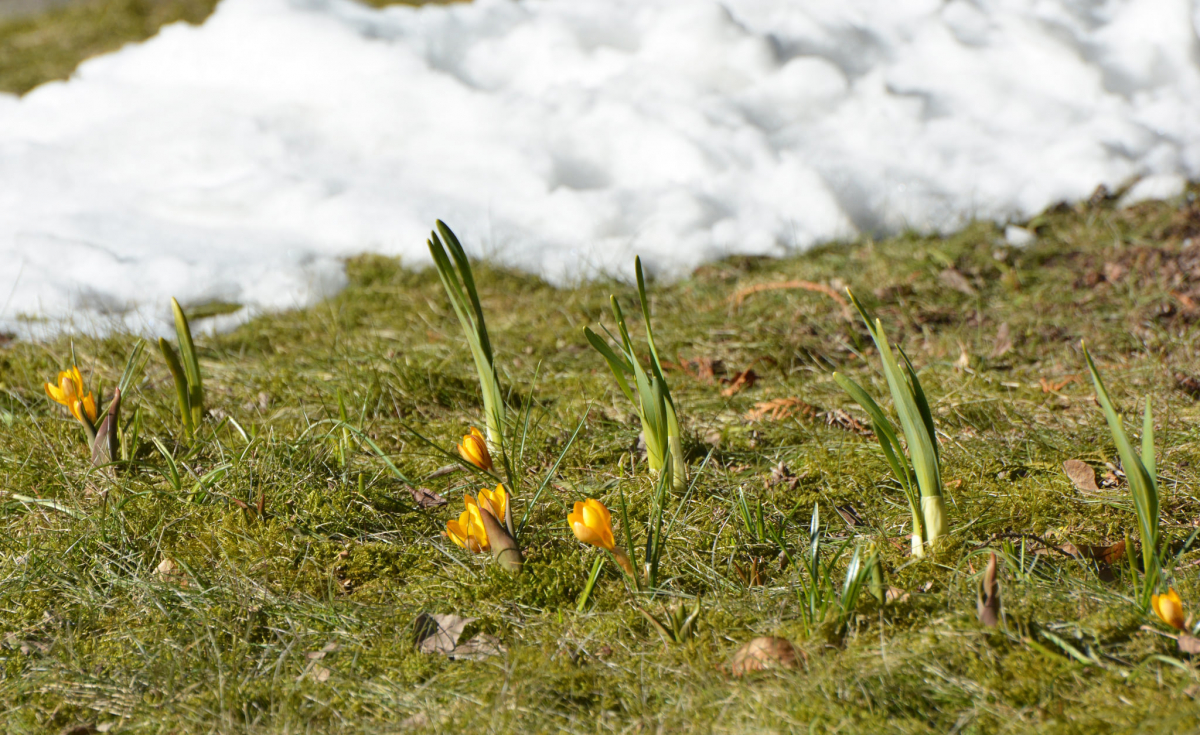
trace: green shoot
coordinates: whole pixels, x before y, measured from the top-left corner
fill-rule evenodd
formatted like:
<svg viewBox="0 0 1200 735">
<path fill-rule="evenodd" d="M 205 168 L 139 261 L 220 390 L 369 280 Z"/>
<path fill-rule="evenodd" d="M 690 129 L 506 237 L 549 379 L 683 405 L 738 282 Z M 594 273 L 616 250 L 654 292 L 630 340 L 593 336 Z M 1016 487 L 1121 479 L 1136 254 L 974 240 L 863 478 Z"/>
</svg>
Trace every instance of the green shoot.
<svg viewBox="0 0 1200 735">
<path fill-rule="evenodd" d="M 634 406 L 641 421 L 650 471 L 655 474 L 662 473 L 667 453 L 672 456 L 674 471 L 672 489 L 682 491 L 687 482 L 686 464 L 683 457 L 681 433 L 678 417 L 654 341 L 642 267 L 638 257 L 635 264 L 639 297 L 650 355 L 650 373 L 643 368 L 634 350 L 624 316 L 615 296 L 610 296 L 610 303 L 620 337 L 620 353 L 614 352 L 607 342 L 589 328 L 584 329 L 587 340 L 606 360 L 621 390 Z M 636 396 L 630 384 L 630 376 L 636 389 Z"/>
<path fill-rule="evenodd" d="M 1161 563 L 1158 551 L 1160 538 L 1159 529 L 1159 500 L 1154 449 L 1154 436 L 1150 401 L 1147 397 L 1144 411 L 1140 455 L 1136 452 L 1124 429 L 1122 420 L 1115 408 L 1086 345 L 1082 345 L 1084 354 L 1100 405 L 1105 416 L 1128 482 L 1137 518 L 1141 547 L 1143 579 L 1139 582 L 1131 544 L 1126 545 L 1137 598 L 1142 609 L 1148 609 L 1151 595 L 1156 592 L 1160 577 Z"/>
<path fill-rule="evenodd" d="M 456 236 L 441 220 L 436 221 L 437 231 L 431 233 L 428 245 L 440 278 L 459 321 L 471 351 L 479 379 L 484 406 L 486 431 L 489 450 L 495 455 L 504 455 L 504 436 L 505 406 L 494 362 L 492 349 L 470 264 L 465 252 Z"/>
<path fill-rule="evenodd" d="M 888 463 L 899 481 L 910 506 L 913 519 L 912 552 L 915 557 L 924 557 L 925 544 L 932 546 L 948 532 L 940 469 L 940 456 L 931 412 L 926 397 L 910 360 L 898 346 L 896 350 L 905 363 L 902 368 L 889 343 L 880 320 L 872 318 L 853 294 L 847 291 L 865 323 L 879 352 L 885 375 L 906 442 L 901 444 L 894 426 L 882 409 L 858 383 L 839 373 L 834 374 L 834 380 L 867 411 Z"/>
<path fill-rule="evenodd" d="M 189 325 L 185 315 L 177 300 L 172 297 L 172 306 L 179 349 L 178 355 L 165 339 L 159 338 L 159 348 L 175 382 L 181 417 L 185 433 L 188 438 L 193 437 L 203 417 L 204 411 L 204 395 L 200 368 Z"/>
</svg>

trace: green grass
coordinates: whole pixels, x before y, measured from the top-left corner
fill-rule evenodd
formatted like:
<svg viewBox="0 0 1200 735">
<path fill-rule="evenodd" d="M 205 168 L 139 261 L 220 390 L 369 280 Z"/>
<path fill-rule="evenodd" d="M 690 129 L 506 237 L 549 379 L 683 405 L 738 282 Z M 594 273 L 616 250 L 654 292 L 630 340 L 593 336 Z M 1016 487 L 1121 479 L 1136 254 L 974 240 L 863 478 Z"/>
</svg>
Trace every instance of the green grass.
<svg viewBox="0 0 1200 735">
<path fill-rule="evenodd" d="M 157 355 L 124 404 L 125 418 L 140 407 L 146 426 L 133 468 L 114 482 L 90 468 L 79 430 L 40 387 L 70 360 L 69 339 L 0 347 L 0 731 L 53 732 L 82 723 L 113 723 L 112 732 L 963 732 L 1187 732 L 1200 727 L 1196 669 L 1132 602 L 1130 581 L 1028 546 L 1025 568 L 1001 567 L 1005 629 L 983 629 L 974 618 L 976 579 L 1001 533 L 1025 533 L 1075 545 L 1112 543 L 1136 527 L 1124 484 L 1095 499 L 1076 492 L 1060 468 L 1065 458 L 1113 462 L 1114 448 L 1088 382 L 1079 342 L 1086 338 L 1116 402 L 1137 429 L 1137 398 L 1154 397 L 1164 535 L 1179 543 L 1197 523 L 1200 407 L 1176 385 L 1175 373 L 1200 374 L 1196 316 L 1185 304 L 1200 287 L 1199 257 L 1200 205 L 1149 204 L 1117 211 L 1110 200 L 1051 211 L 1034 221 L 1040 240 L 1024 251 L 1006 248 L 995 226 L 978 223 L 951 237 L 907 237 L 833 245 L 783 260 L 736 258 L 703 267 L 681 283 L 649 283 L 656 336 L 665 360 L 720 359 L 730 374 L 753 366 L 762 380 L 732 396 L 680 370 L 668 371 L 694 470 L 716 441 L 713 458 L 675 527 L 662 563 L 669 595 L 704 598 L 698 636 L 670 649 L 630 605 L 617 570 L 607 564 L 584 613 L 574 610 L 597 550 L 576 543 L 564 522 L 571 502 L 592 495 L 614 507 L 623 488 L 640 529 L 651 488 L 642 462 L 631 475 L 628 458 L 639 424 L 581 330 L 606 319 L 610 290 L 636 316 L 634 288 L 606 282 L 559 290 L 531 277 L 478 264 L 476 272 L 503 383 L 514 407 L 534 406 L 516 518 L 590 404 L 591 416 L 529 520 L 525 572 L 515 579 L 440 537 L 474 483 L 460 473 L 422 481 L 451 500 L 449 507 L 419 511 L 379 458 L 357 446 L 341 468 L 332 425 L 341 391 L 351 419 L 411 478 L 425 478 L 447 462 L 406 433 L 401 420 L 447 448 L 483 416 L 470 355 L 435 272 L 409 272 L 387 257 L 363 256 L 349 262 L 350 287 L 312 309 L 261 317 L 229 334 L 198 340 L 210 415 L 194 448 L 184 446 L 170 376 Z M 789 397 L 865 419 L 831 377 L 834 368 L 886 396 L 868 334 L 827 296 L 804 290 L 766 291 L 730 302 L 743 286 L 793 279 L 850 285 L 883 321 L 917 366 L 939 429 L 951 537 L 934 555 L 916 562 L 905 556 L 911 515 L 874 440 L 806 416 L 751 422 L 745 415 L 760 402 Z M 864 598 L 841 644 L 806 636 L 792 572 L 744 529 L 733 503 L 740 488 L 784 526 L 795 555 L 816 503 L 830 536 L 877 541 L 890 584 L 913 593 L 883 609 Z M 504 657 L 455 662 L 414 650 L 411 623 L 424 611 L 478 617 L 466 633 L 491 632 L 508 648 Z M 788 635 L 808 654 L 808 669 L 732 680 L 717 668 L 741 643 L 758 634 Z M 74 340 L 88 384 L 116 382 L 133 337 Z M 1198 609 L 1197 554 L 1187 553 L 1173 580 L 1190 611 Z M 159 437 L 185 467 L 182 493 L 171 488 L 150 437 Z M 765 556 L 763 585 L 750 587 L 736 569 Z M 950 289 L 941 274 L 950 265 L 966 276 L 976 295 Z M 195 478 L 224 463 L 229 473 L 199 494 Z M 993 358 L 1000 325 L 1007 323 L 1014 349 Z M 834 509 L 851 504 L 867 525 L 849 528 Z M 179 564 L 179 574 L 164 580 L 153 571 L 165 556 Z M 787 464 L 795 482 L 771 484 L 772 467 Z M 232 499 L 252 505 L 265 495 L 266 518 L 242 510 Z M 63 509 L 13 500 L 14 494 L 56 501 Z"/>
<path fill-rule="evenodd" d="M 165 24 L 180 21 L 196 24 L 203 22 L 217 5 L 218 0 L 88 0 L 32 16 L 0 20 L 0 92 L 22 94 L 47 81 L 66 79 L 81 62 L 92 56 L 115 51 L 125 44 L 142 41 L 152 36 Z M 415 5 L 425 4 L 431 0 L 366 0 L 367 4 L 377 7 L 396 4 Z"/>
</svg>

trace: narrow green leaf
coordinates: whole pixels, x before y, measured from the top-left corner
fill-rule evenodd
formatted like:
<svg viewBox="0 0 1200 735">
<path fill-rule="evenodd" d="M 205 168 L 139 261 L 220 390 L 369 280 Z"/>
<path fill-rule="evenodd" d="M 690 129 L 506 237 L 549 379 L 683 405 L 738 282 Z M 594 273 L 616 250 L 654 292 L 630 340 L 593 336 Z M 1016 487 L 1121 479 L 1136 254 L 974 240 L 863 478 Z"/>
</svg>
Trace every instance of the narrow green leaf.
<svg viewBox="0 0 1200 735">
<path fill-rule="evenodd" d="M 174 350 L 164 338 L 160 338 L 158 344 L 161 353 L 173 378 L 176 388 L 181 417 L 185 433 L 189 438 L 193 435 L 194 431 L 190 401 L 190 392 L 188 388 L 186 375 Z"/>
</svg>

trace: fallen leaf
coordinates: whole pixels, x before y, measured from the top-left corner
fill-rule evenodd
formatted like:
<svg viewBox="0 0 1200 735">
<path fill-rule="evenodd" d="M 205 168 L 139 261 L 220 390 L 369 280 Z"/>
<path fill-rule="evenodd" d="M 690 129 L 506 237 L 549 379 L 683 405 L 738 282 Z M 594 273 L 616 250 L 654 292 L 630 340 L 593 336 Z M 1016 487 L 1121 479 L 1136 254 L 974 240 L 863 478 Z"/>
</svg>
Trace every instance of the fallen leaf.
<svg viewBox="0 0 1200 735">
<path fill-rule="evenodd" d="M 851 527 L 858 527 L 866 525 L 864 520 L 855 508 L 850 505 L 844 505 L 840 506 L 835 506 L 835 509 L 845 522 Z"/>
<path fill-rule="evenodd" d="M 966 370 L 970 367 L 971 357 L 965 347 L 960 345 L 960 355 L 953 365 L 957 370 L 962 371 Z"/>
<path fill-rule="evenodd" d="M 505 650 L 496 637 L 481 633 L 473 637 L 466 642 L 457 646 L 448 654 L 450 659 L 459 660 L 481 660 L 488 657 L 503 655 Z"/>
<path fill-rule="evenodd" d="M 1103 267 L 1104 279 L 1109 283 L 1115 283 L 1121 279 L 1125 274 L 1127 270 L 1124 266 L 1118 263 L 1110 262 L 1106 262 Z"/>
<path fill-rule="evenodd" d="M 727 670 L 732 676 L 740 677 L 752 672 L 773 668 L 796 669 L 805 657 L 804 653 L 796 649 L 791 642 L 784 638 L 764 636 L 752 639 L 737 650 L 729 662 Z"/>
<path fill-rule="evenodd" d="M 801 280 L 782 282 L 758 284 L 741 289 L 734 294 L 729 300 L 736 306 L 740 306 L 748 296 L 765 291 L 772 290 L 800 289 L 818 292 L 824 294 L 836 302 L 841 308 L 845 316 L 851 317 L 849 305 L 843 297 L 834 289 L 827 285 Z"/>
<path fill-rule="evenodd" d="M 425 728 L 429 723 L 429 718 L 425 713 L 420 712 L 406 718 L 399 723 L 399 728 L 406 729 Z"/>
<path fill-rule="evenodd" d="M 168 558 L 164 557 L 160 563 L 156 568 L 156 573 L 162 577 L 166 577 L 175 573 L 177 568 L 173 561 Z"/>
<path fill-rule="evenodd" d="M 414 488 L 410 487 L 409 489 L 413 499 L 421 509 L 428 509 L 443 506 L 449 502 L 446 499 L 435 492 L 427 488 Z"/>
<path fill-rule="evenodd" d="M 885 597 L 886 603 L 902 603 L 908 601 L 911 597 L 910 593 L 900 588 L 894 587 L 889 587 L 886 592 Z"/>
<path fill-rule="evenodd" d="M 973 296 L 977 295 L 977 291 L 968 280 L 965 275 L 952 266 L 942 271 L 939 275 L 939 279 L 943 285 L 968 296 Z"/>
<path fill-rule="evenodd" d="M 830 427 L 840 429 L 863 436 L 873 436 L 873 431 L 842 409 L 833 409 L 822 414 L 825 424 Z"/>
<path fill-rule="evenodd" d="M 794 490 L 799 480 L 791 471 L 787 466 L 785 462 L 782 461 L 772 469 L 771 476 L 767 486 L 770 487 L 783 484 Z"/>
<path fill-rule="evenodd" d="M 331 675 L 330 669 L 320 666 L 315 666 L 310 673 L 311 678 L 319 683 L 327 681 Z"/>
<path fill-rule="evenodd" d="M 810 404 L 798 398 L 782 398 L 756 403 L 754 408 L 745 414 L 745 418 L 750 421 L 757 421 L 765 419 L 776 421 L 782 420 L 799 415 L 806 418 L 816 416 L 816 409 Z"/>
<path fill-rule="evenodd" d="M 1043 393 L 1056 393 L 1070 383 L 1080 381 L 1079 375 L 1071 375 L 1057 381 L 1050 381 L 1045 378 L 1038 379 Z"/>
<path fill-rule="evenodd" d="M 721 394 L 726 397 L 730 397 L 744 388 L 750 388 L 759 380 L 759 376 L 751 369 L 736 374 L 732 380 L 722 380 L 723 383 L 727 383 L 728 387 L 722 390 Z"/>
<path fill-rule="evenodd" d="M 441 653 L 447 655 L 453 652 L 463 631 L 476 618 L 467 618 L 452 614 L 437 614 L 421 613 L 414 622 L 414 634 L 418 650 L 424 653 Z"/>
<path fill-rule="evenodd" d="M 1006 322 L 1000 325 L 997 332 L 991 356 L 993 358 L 998 358 L 1002 357 L 1013 349 L 1014 345 L 1011 337 L 1009 324 Z"/>
<path fill-rule="evenodd" d="M 1192 635 L 1185 633 L 1181 633 L 1178 637 L 1177 642 L 1178 648 L 1180 652 L 1194 655 L 1200 653 L 1200 639 Z"/>
<path fill-rule="evenodd" d="M 1176 387 L 1186 393 L 1194 399 L 1200 398 L 1200 380 L 1192 376 L 1182 373 L 1176 373 L 1174 376 Z"/>
<path fill-rule="evenodd" d="M 997 557 L 993 551 L 989 556 L 987 567 L 983 577 L 980 582 L 977 598 L 977 613 L 979 621 L 988 627 L 997 627 L 999 622 L 1000 606 L 999 587 L 996 579 L 997 569 Z"/>
<path fill-rule="evenodd" d="M 1126 555 L 1125 541 L 1123 540 L 1110 545 L 1086 545 L 1080 546 L 1067 542 L 1056 548 L 1066 554 L 1079 559 L 1094 561 L 1108 565 L 1120 563 Z"/>
<path fill-rule="evenodd" d="M 1095 493 L 1100 491 L 1096 483 L 1094 469 L 1082 461 L 1075 459 L 1068 459 L 1063 464 L 1063 469 L 1077 490 L 1087 493 Z"/>
</svg>

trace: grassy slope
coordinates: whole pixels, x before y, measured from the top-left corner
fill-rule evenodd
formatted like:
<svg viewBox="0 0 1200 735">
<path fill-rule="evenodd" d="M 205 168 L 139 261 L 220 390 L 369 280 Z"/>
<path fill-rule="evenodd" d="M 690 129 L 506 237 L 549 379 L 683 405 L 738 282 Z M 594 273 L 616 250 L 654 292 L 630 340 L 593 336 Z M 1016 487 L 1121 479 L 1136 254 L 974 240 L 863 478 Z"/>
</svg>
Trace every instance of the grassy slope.
<svg viewBox="0 0 1200 735">
<path fill-rule="evenodd" d="M 0 437 L 0 480 L 7 492 L 57 499 L 83 516 L 8 502 L 0 548 L 4 730 L 26 732 L 120 716 L 128 731 L 380 731 L 418 714 L 431 731 L 607 731 L 703 729 L 726 732 L 814 729 L 866 732 L 1141 732 L 1198 726 L 1200 713 L 1191 700 L 1196 675 L 1152 656 L 1174 656 L 1171 641 L 1138 629 L 1147 620 L 1122 598 L 1129 586 L 1047 554 L 1030 575 L 1009 567 L 1001 575 L 1010 633 L 987 631 L 973 621 L 975 552 L 998 532 L 1028 532 L 1078 544 L 1112 542 L 1134 526 L 1123 488 L 1099 503 L 1072 490 L 1059 465 L 1074 456 L 1099 464 L 1114 455 L 1100 413 L 1083 381 L 1046 393 L 1038 382 L 1084 375 L 1078 340 L 1087 338 L 1123 407 L 1145 393 L 1155 397 L 1166 528 L 1178 538 L 1196 522 L 1197 406 L 1175 386 L 1174 372 L 1198 372 L 1193 317 L 1174 296 L 1200 284 L 1161 276 L 1186 237 L 1200 235 L 1200 206 L 1147 205 L 1122 212 L 1102 203 L 1044 215 L 1037 245 L 1019 251 L 997 246 L 997 230 L 981 224 L 946 239 L 912 237 L 835 246 L 781 261 L 739 260 L 708 266 L 683 283 L 652 286 L 658 332 L 668 355 L 720 358 L 733 370 L 754 365 L 764 380 L 728 399 L 717 386 L 674 372 L 675 391 L 696 453 L 719 432 L 715 469 L 704 476 L 667 553 L 671 591 L 705 597 L 704 625 L 693 643 L 665 650 L 627 604 L 619 578 L 607 570 L 586 614 L 573 609 L 594 551 L 580 548 L 564 526 L 565 507 L 585 493 L 612 503 L 619 483 L 640 508 L 648 488 L 621 463 L 637 432 L 599 359 L 585 347 L 580 328 L 600 320 L 608 291 L 631 303 L 628 287 L 599 283 L 559 292 L 530 277 L 479 267 L 481 287 L 501 363 L 518 402 L 533 394 L 538 422 L 527 451 L 528 481 L 541 477 L 591 398 L 598 404 L 556 482 L 532 511 L 528 572 L 516 581 L 447 545 L 438 532 L 460 508 L 461 474 L 426 483 L 454 500 L 449 508 L 417 511 L 377 458 L 360 451 L 341 469 L 326 423 L 342 390 L 353 415 L 410 476 L 423 477 L 444 463 L 406 435 L 398 416 L 447 445 L 481 414 L 467 352 L 436 278 L 372 256 L 350 262 L 351 288 L 314 309 L 263 318 L 200 345 L 212 406 L 253 432 L 251 444 L 212 421 L 187 466 L 197 476 L 225 461 L 233 468 L 200 503 L 172 491 L 162 478 L 163 460 L 143 443 L 139 471 L 114 485 L 88 472 L 78 431 L 43 395 L 39 383 L 68 361 L 69 343 L 13 344 L 0 351 L 1 405 L 12 421 Z M 883 542 L 892 585 L 923 592 L 884 610 L 865 604 L 843 648 L 805 635 L 793 592 L 794 574 L 770 563 L 765 586 L 747 587 L 731 565 L 759 552 L 730 512 L 737 487 L 764 501 L 797 541 L 815 502 L 833 535 L 878 538 L 877 530 L 844 527 L 832 507 L 851 503 L 869 524 L 899 535 L 908 517 L 873 441 L 811 419 L 749 422 L 743 416 L 757 402 L 788 396 L 857 414 L 828 376 L 834 366 L 884 392 L 862 329 L 824 296 L 802 290 L 759 293 L 734 310 L 728 298 L 743 285 L 794 278 L 845 282 L 866 296 L 920 368 L 941 428 L 955 540 L 935 559 L 910 564 L 899 547 Z M 467 614 L 509 646 L 507 657 L 480 662 L 452 662 L 413 651 L 409 631 L 415 615 L 424 610 Z M 714 667 L 755 633 L 780 633 L 801 641 L 811 660 L 807 672 L 731 682 Z M 168 376 L 157 359 L 129 403 L 142 407 L 148 429 L 183 456 Z M 111 385 L 132 339 L 76 340 L 84 372 Z M 1031 625 L 1094 653 L 1103 666 L 1071 661 L 1041 633 L 1024 642 Z M 333 641 L 341 647 L 318 663 L 332 673 L 324 683 L 305 675 L 309 653 Z M 977 297 L 946 288 L 939 274 L 951 263 L 969 277 Z M 186 585 L 160 580 L 152 571 L 165 555 L 187 568 Z M 268 519 L 254 520 L 225 498 L 252 499 L 267 498 Z M 1200 594 L 1188 555 L 1175 583 L 1186 601 Z M 1008 323 L 1016 348 L 1002 358 L 990 358 L 999 324 Z M 794 489 L 765 482 L 781 460 L 800 478 Z M 964 348 L 972 358 L 968 372 L 952 367 Z"/>
<path fill-rule="evenodd" d="M 1150 204 L 1125 212 L 1099 202 L 1040 217 L 1038 245 L 1019 252 L 998 246 L 995 228 L 981 224 L 949 239 L 910 237 L 834 246 L 783 261 L 737 260 L 705 267 L 684 283 L 651 287 L 666 354 L 721 359 L 733 371 L 753 365 L 764 380 L 734 397 L 678 371 L 671 375 L 695 454 L 720 435 L 719 451 L 667 552 L 671 591 L 705 597 L 704 625 L 693 643 L 665 649 L 628 605 L 619 579 L 607 569 L 585 614 L 573 605 L 595 553 L 571 540 L 563 520 L 568 503 L 587 493 L 612 502 L 619 483 L 639 507 L 646 483 L 622 462 L 638 430 L 597 356 L 584 347 L 580 328 L 603 318 L 610 289 L 630 305 L 628 287 L 598 283 L 560 292 L 528 277 L 480 267 L 481 286 L 501 364 L 518 402 L 532 395 L 539 418 L 526 454 L 530 481 L 543 475 L 591 399 L 598 404 L 553 486 L 532 511 L 528 572 L 515 581 L 448 546 L 438 533 L 460 504 L 461 474 L 426 483 L 454 500 L 450 508 L 418 511 L 376 458 L 359 450 L 341 468 L 327 428 L 340 389 L 358 421 L 413 477 L 443 465 L 405 434 L 398 416 L 447 445 L 481 414 L 467 351 L 435 277 L 372 256 L 350 262 L 351 288 L 317 308 L 259 319 L 232 334 L 199 342 L 212 406 L 253 432 L 252 443 L 212 421 L 186 466 L 190 478 L 226 462 L 232 469 L 203 499 L 169 489 L 157 453 L 143 441 L 137 470 L 114 485 L 88 471 L 79 431 L 45 397 L 39 385 L 69 360 L 70 343 L 0 345 L 0 610 L 0 730 L 49 733 L 78 723 L 111 722 L 122 732 L 384 732 L 392 730 L 621 732 L 672 731 L 1117 732 L 1188 731 L 1197 728 L 1196 674 L 1165 639 L 1138 629 L 1147 620 L 1122 599 L 1129 588 L 1054 555 L 1042 555 L 1032 575 L 1009 566 L 1001 575 L 1009 633 L 986 631 L 973 622 L 973 571 L 994 534 L 1026 531 L 1077 544 L 1112 542 L 1134 526 L 1123 488 L 1100 500 L 1074 492 L 1058 466 L 1072 456 L 1100 464 L 1114 455 L 1100 415 L 1083 381 L 1045 393 L 1039 383 L 1083 375 L 1078 339 L 1087 338 L 1122 406 L 1152 394 L 1157 412 L 1165 529 L 1181 538 L 1197 519 L 1195 403 L 1175 387 L 1175 372 L 1200 372 L 1193 313 L 1178 296 L 1200 286 L 1186 256 L 1179 280 L 1169 275 L 1186 238 L 1200 236 L 1200 208 Z M 841 648 L 805 634 L 792 587 L 795 575 L 771 563 L 763 586 L 748 587 L 733 566 L 760 554 L 730 511 L 738 487 L 788 521 L 793 541 L 818 503 L 832 535 L 871 538 L 901 534 L 908 517 L 873 441 L 811 419 L 750 422 L 744 416 L 757 402 L 792 396 L 859 415 L 828 377 L 834 366 L 884 392 L 863 331 L 824 296 L 802 290 L 759 293 L 734 310 L 728 300 L 742 286 L 793 278 L 846 282 L 869 299 L 921 369 L 942 431 L 954 540 L 936 559 L 909 564 L 901 548 L 882 542 L 892 585 L 923 592 L 884 610 L 866 604 Z M 80 58 L 146 36 L 164 19 L 202 19 L 211 3 L 110 1 L 103 15 L 80 9 L 0 26 L 0 86 L 16 92 L 67 73 Z M 478 616 L 471 629 L 496 634 L 510 650 L 504 658 L 461 663 L 416 653 L 409 642 L 412 619 L 424 610 Z M 789 635 L 809 653 L 807 671 L 732 682 L 715 669 L 739 644 L 758 632 Z M 184 458 L 168 375 L 157 358 L 127 405 L 141 408 L 148 430 Z M 74 346 L 90 380 L 112 383 L 133 339 L 77 339 Z M 949 290 L 939 275 L 951 263 L 968 276 L 979 295 Z M 1046 632 L 1094 654 L 1102 665 L 1086 665 L 1061 654 Z M 1186 602 L 1200 595 L 1188 554 L 1175 581 Z M 846 529 L 832 508 L 851 503 L 873 529 Z M 255 520 L 229 500 L 267 497 L 267 519 Z M 55 499 L 81 516 L 11 500 L 13 494 Z M 780 460 L 800 478 L 794 488 L 766 483 Z M 1016 348 L 991 358 L 1000 324 L 1008 323 Z M 166 555 L 187 571 L 165 581 L 152 571 Z M 306 656 L 332 642 L 340 646 L 318 661 Z M 966 349 L 969 371 L 951 365 Z"/>
</svg>

